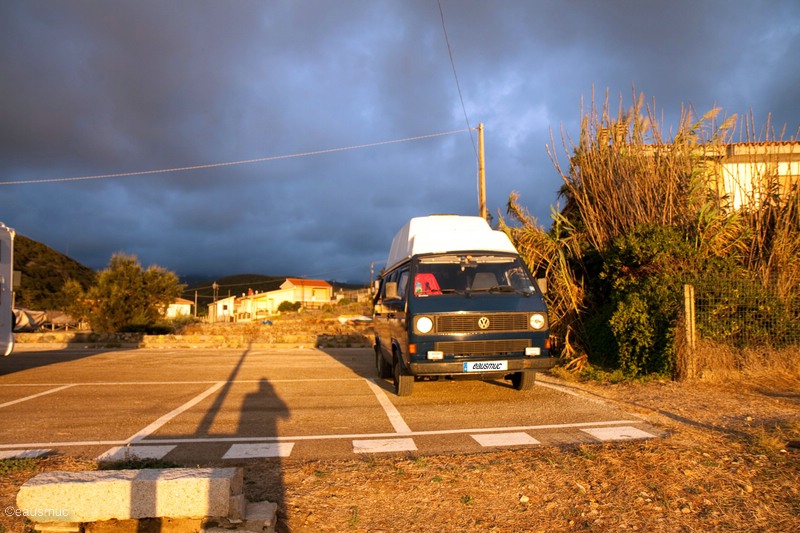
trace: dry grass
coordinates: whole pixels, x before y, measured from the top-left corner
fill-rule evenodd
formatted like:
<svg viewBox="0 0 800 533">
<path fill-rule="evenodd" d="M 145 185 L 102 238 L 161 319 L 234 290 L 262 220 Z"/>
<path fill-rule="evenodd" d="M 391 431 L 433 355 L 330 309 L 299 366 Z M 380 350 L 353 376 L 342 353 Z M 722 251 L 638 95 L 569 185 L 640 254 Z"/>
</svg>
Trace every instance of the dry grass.
<svg viewBox="0 0 800 533">
<path fill-rule="evenodd" d="M 745 378 L 734 383 L 653 383 L 638 385 L 571 384 L 589 395 L 600 396 L 669 430 L 667 439 L 610 445 L 584 445 L 572 448 L 531 448 L 452 456 L 381 456 L 345 461 L 283 464 L 283 525 L 286 531 L 654 531 L 800 531 L 800 451 L 786 444 L 800 440 L 800 380 L 750 381 Z M 269 469 L 266 464 L 248 467 L 246 477 L 256 482 Z"/>
<path fill-rule="evenodd" d="M 601 398 L 664 429 L 670 435 L 663 439 L 615 444 L 511 449 L 477 454 L 421 456 L 405 455 L 380 455 L 333 461 L 255 461 L 245 463 L 245 490 L 250 501 L 269 499 L 280 502 L 280 528 L 294 532 L 341 531 L 680 531 L 800 531 L 800 450 L 792 446 L 800 446 L 800 375 L 782 371 L 773 376 L 728 372 L 723 380 L 718 374 L 705 381 L 607 384 L 563 381 L 563 385 L 589 396 Z M 40 471 L 92 469 L 95 462 L 58 457 L 41 460 L 0 461 L 0 507 L 12 506 L 19 485 Z M 23 532 L 25 525 L 21 518 L 0 516 L 0 532 Z"/>
<path fill-rule="evenodd" d="M 730 346 L 703 339 L 699 339 L 697 348 L 696 364 L 704 381 L 722 382 L 741 379 L 745 377 L 752 380 L 761 379 L 773 382 L 779 382 L 800 378 L 800 347 L 794 346 L 778 349 L 766 346 L 737 349 Z"/>
</svg>

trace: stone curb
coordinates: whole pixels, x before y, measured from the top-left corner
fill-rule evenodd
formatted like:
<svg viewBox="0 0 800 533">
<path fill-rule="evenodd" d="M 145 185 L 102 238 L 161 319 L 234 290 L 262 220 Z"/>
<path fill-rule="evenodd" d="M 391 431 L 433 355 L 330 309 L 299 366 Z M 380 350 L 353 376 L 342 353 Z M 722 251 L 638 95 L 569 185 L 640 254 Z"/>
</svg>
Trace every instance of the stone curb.
<svg viewBox="0 0 800 533">
<path fill-rule="evenodd" d="M 22 485 L 17 496 L 17 506 L 36 526 L 36 531 L 82 531 L 81 524 L 158 518 L 183 519 L 218 519 L 226 523 L 228 529 L 235 524 L 240 531 L 261 531 L 274 525 L 276 506 L 267 501 L 248 505 L 243 494 L 243 472 L 241 468 L 169 468 L 165 469 L 115 470 L 74 472 L 48 472 L 39 474 Z"/>
</svg>

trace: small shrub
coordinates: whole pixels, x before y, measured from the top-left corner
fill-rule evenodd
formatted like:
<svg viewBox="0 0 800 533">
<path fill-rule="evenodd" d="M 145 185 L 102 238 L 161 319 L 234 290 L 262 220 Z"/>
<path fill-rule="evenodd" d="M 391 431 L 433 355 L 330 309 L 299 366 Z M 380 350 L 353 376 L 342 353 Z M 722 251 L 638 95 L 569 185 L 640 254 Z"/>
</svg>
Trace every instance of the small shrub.
<svg viewBox="0 0 800 533">
<path fill-rule="evenodd" d="M 174 327 L 171 323 L 159 322 L 161 323 L 145 324 L 130 324 L 121 328 L 120 333 L 138 333 L 148 335 L 166 335 L 176 332 Z"/>
<path fill-rule="evenodd" d="M 299 302 L 295 302 L 283 301 L 278 307 L 278 311 L 282 313 L 289 312 L 296 312 L 300 310 L 302 304 Z"/>
<path fill-rule="evenodd" d="M 662 374 L 671 372 L 674 366 L 675 328 L 680 310 L 683 280 L 691 269 L 693 250 L 674 227 L 642 225 L 631 232 L 615 239 L 606 256 L 605 264 L 601 275 L 610 288 L 610 299 L 613 310 L 608 324 L 616 342 L 619 366 L 627 375 L 634 376 L 650 373 Z"/>
<path fill-rule="evenodd" d="M 28 458 L 13 458 L 11 459 L 6 459 L 0 460 L 0 475 L 6 475 L 14 471 L 31 471 L 36 469 L 39 463 L 36 459 Z"/>
</svg>

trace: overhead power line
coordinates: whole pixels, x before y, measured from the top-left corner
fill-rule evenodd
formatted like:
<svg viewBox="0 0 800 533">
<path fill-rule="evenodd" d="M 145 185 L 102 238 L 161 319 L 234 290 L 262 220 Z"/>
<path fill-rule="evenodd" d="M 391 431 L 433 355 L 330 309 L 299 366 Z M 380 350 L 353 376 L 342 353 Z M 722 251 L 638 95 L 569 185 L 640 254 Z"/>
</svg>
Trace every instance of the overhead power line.
<svg viewBox="0 0 800 533">
<path fill-rule="evenodd" d="M 460 130 L 436 133 L 406 138 L 335 148 L 291 154 L 281 155 L 245 160 L 197 165 L 153 170 L 116 173 L 75 177 L 53 178 L 12 181 L 1 181 L 0 185 L 16 185 L 50 183 L 95 180 L 154 174 L 182 172 L 196 170 L 257 163 L 277 160 L 312 156 L 373 147 L 385 145 L 419 140 L 461 133 L 469 130 Z"/>
<path fill-rule="evenodd" d="M 444 36 L 459 98 L 469 134 L 472 148 L 475 154 L 477 180 L 476 181 L 476 189 L 481 207 L 481 216 L 485 216 L 485 187 L 482 161 L 483 155 L 482 128 L 479 133 L 480 141 L 480 150 L 476 145 L 465 104 L 458 76 L 454 58 L 446 26 L 444 12 L 441 4 L 441 0 L 437 0 L 438 7 Z"/>
<path fill-rule="evenodd" d="M 442 6 L 440 0 L 436 0 L 440 14 L 441 23 L 446 44 L 457 90 L 468 131 L 469 131 L 471 142 L 477 161 L 478 154 L 471 128 L 462 93 L 457 72 L 453 54 L 445 22 L 445 18 Z"/>
</svg>

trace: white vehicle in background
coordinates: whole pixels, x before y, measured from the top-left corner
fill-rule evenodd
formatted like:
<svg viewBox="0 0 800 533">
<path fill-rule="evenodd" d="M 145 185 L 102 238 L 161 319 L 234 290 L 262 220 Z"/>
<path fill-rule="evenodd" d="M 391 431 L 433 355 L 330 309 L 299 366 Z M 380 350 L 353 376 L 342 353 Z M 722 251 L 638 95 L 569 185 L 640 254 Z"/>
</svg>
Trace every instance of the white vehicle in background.
<svg viewBox="0 0 800 533">
<path fill-rule="evenodd" d="M 13 303 L 13 245 L 15 233 L 13 229 L 9 228 L 0 221 L 0 352 L 5 356 L 10 355 L 14 345 L 13 328 L 14 324 Z"/>
</svg>

